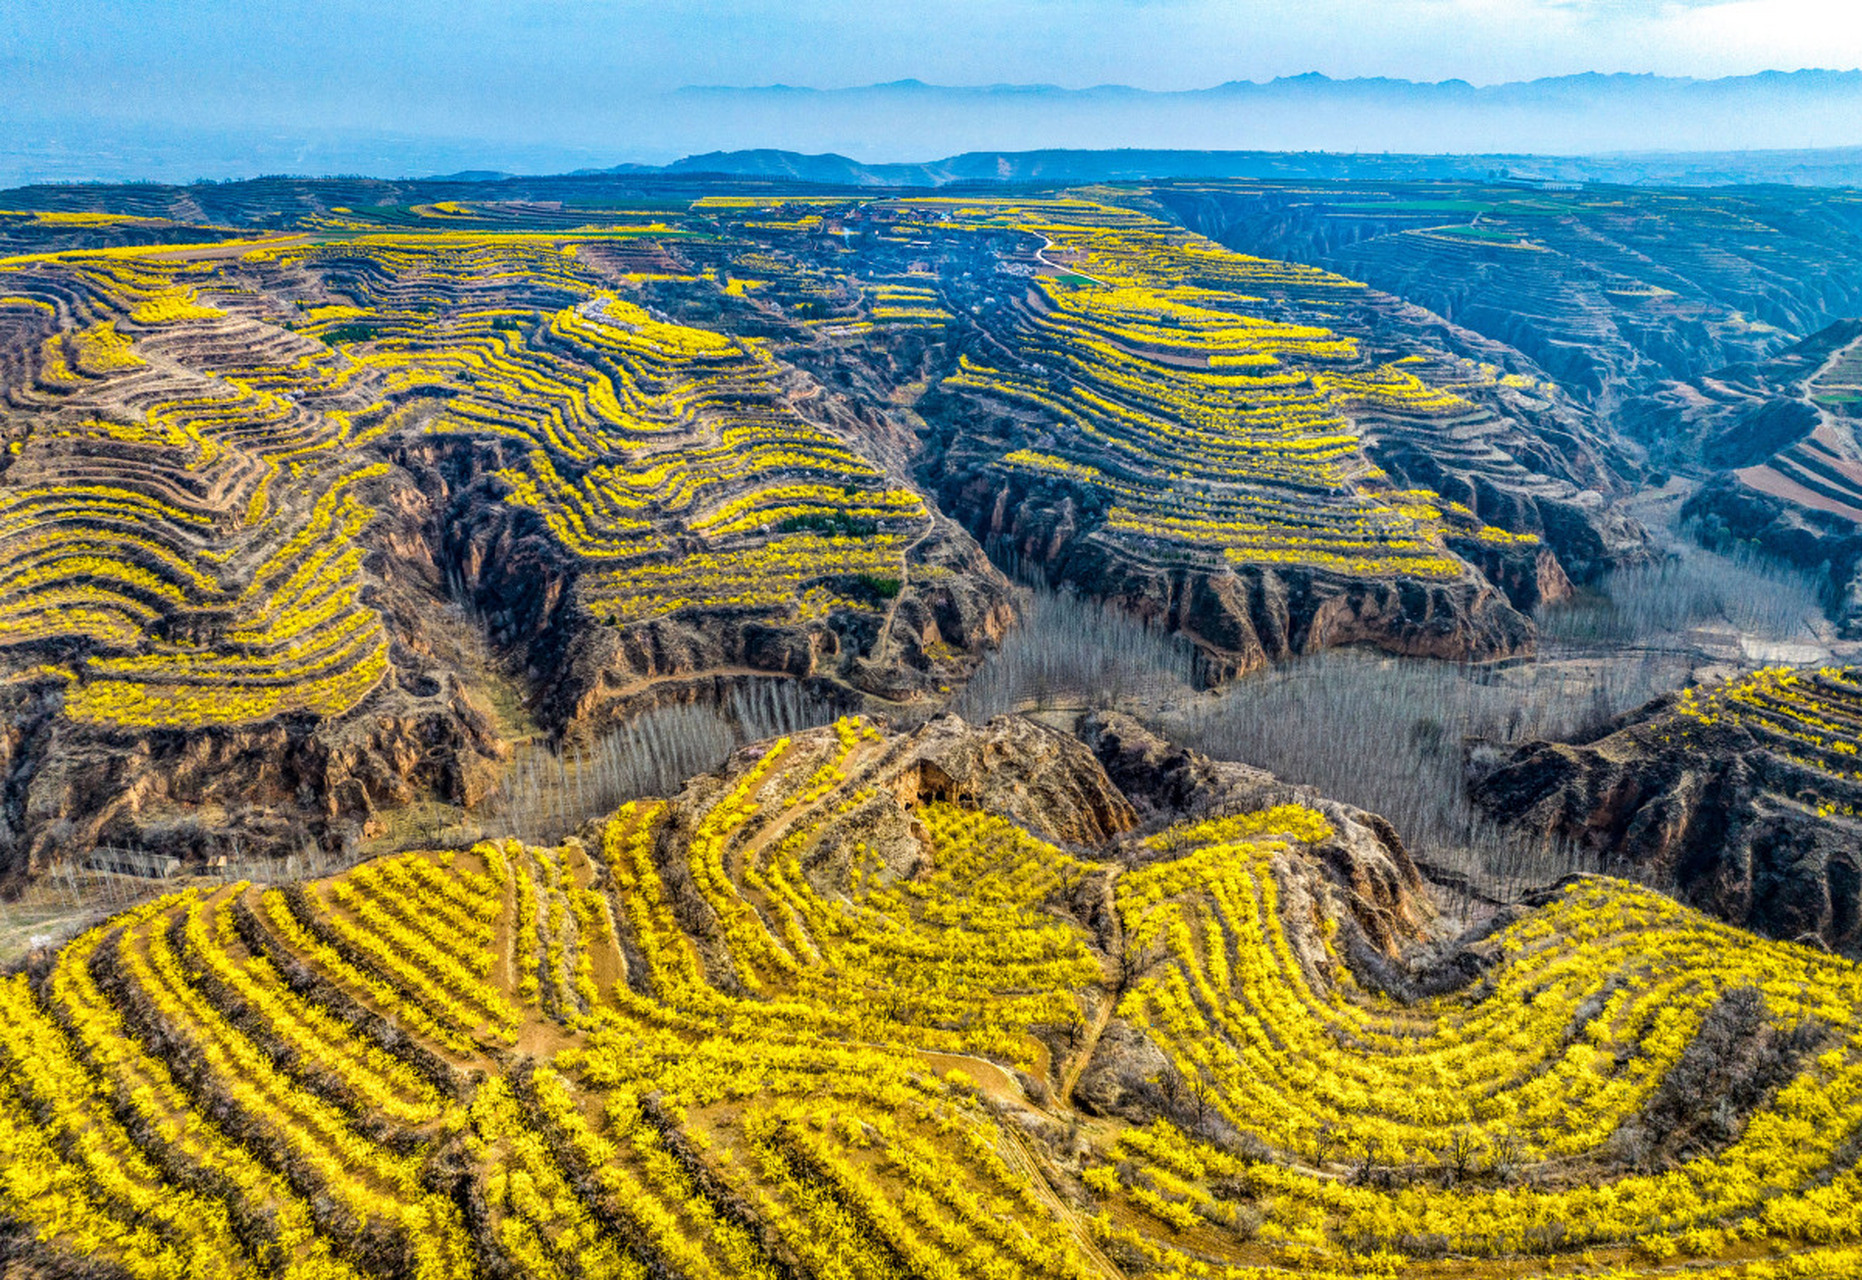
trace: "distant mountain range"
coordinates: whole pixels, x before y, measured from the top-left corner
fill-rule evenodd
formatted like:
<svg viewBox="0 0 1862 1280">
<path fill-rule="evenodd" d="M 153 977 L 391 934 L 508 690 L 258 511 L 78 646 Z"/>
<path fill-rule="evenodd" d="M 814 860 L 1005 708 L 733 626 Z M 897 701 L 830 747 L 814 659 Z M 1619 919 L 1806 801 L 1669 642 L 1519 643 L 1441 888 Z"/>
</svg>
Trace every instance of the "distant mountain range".
<svg viewBox="0 0 1862 1280">
<path fill-rule="evenodd" d="M 693 87 L 654 97 L 615 96 L 498 139 L 325 129 L 314 121 L 234 127 L 159 125 L 96 114 L 69 118 L 25 112 L 0 128 L 0 183 L 249 177 L 259 173 L 409 175 L 455 170 L 548 173 L 632 163 L 688 172 L 699 166 L 776 175 L 799 163 L 814 180 L 888 184 L 1010 178 L 1034 180 L 1182 176 L 1347 176 L 1346 169 L 1372 177 L 1431 176 L 1417 157 L 1455 157 L 1478 166 L 1441 176 L 1477 176 L 1518 167 L 1520 157 L 1588 157 L 1577 167 L 1534 160 L 1533 172 L 1564 180 L 1854 182 L 1856 157 L 1826 150 L 1862 148 L 1862 71 L 1805 70 L 1706 80 L 1621 74 L 1588 74 L 1480 87 L 1462 81 L 1336 80 L 1314 74 L 1185 91 L 1037 86 L 949 87 L 911 81 L 844 89 Z M 1085 154 L 1121 157 L 1092 162 L 1116 168 L 1083 173 L 1071 168 Z M 1743 150 L 1774 153 L 1752 164 L 1725 158 Z M 1267 156 L 1312 152 L 1291 168 Z"/>
<path fill-rule="evenodd" d="M 788 87 L 683 89 L 669 96 L 670 116 L 659 128 L 683 137 L 712 139 L 704 149 L 776 147 L 807 152 L 832 151 L 871 163 L 982 150 L 1127 147 L 1152 149 L 1588 155 L 1627 151 L 1704 151 L 1796 149 L 1862 145 L 1862 71 L 1808 71 L 1703 80 L 1622 74 L 1587 74 L 1479 87 L 1460 81 L 1424 83 L 1382 78 L 1336 80 L 1313 74 L 1170 93 L 1115 86 L 1073 90 L 1049 86 L 945 87 L 910 80 L 858 88 L 822 90 Z"/>
<path fill-rule="evenodd" d="M 1598 183 L 1687 186 L 1774 184 L 1835 187 L 1862 186 L 1862 146 L 1788 151 L 1652 152 L 1583 157 L 1512 154 L 1434 155 L 1303 152 L 1154 150 L 1054 150 L 970 152 L 922 163 L 865 164 L 837 154 L 810 155 L 766 149 L 693 155 L 664 166 L 625 165 L 597 172 L 694 176 L 710 174 L 860 187 L 924 187 L 984 183 L 1074 183 L 1211 178 L 1243 179 L 1396 181 L 1447 180 L 1513 181 L 1526 185 Z M 455 174 L 452 179 L 500 176 Z"/>
</svg>

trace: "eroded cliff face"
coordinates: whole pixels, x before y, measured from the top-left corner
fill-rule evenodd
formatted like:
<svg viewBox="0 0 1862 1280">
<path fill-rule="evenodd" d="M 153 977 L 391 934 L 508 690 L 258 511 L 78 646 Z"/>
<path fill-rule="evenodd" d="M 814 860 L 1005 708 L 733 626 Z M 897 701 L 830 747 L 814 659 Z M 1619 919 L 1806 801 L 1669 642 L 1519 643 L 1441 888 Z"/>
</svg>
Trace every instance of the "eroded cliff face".
<svg viewBox="0 0 1862 1280">
<path fill-rule="evenodd" d="M 368 720 L 334 729 L 309 721 L 274 721 L 260 728 L 201 732 L 99 733 L 55 721 L 24 761 L 8 816 L 19 872 L 37 872 L 98 846 L 157 850 L 195 864 L 217 857 L 279 856 L 316 851 L 350 836 L 379 833 L 378 813 L 429 797 L 466 808 L 478 804 L 495 785 L 497 763 L 510 752 L 484 715 L 463 696 L 398 699 L 390 695 Z"/>
<path fill-rule="evenodd" d="M 1700 479 L 1681 511 L 1703 542 L 1715 546 L 1746 545 L 1828 581 L 1837 623 L 1847 638 L 1862 634 L 1862 448 L 1856 433 L 1862 399 L 1862 320 L 1836 322 L 1762 361 L 1745 362 L 1690 381 L 1664 384 L 1624 409 L 1624 430 L 1647 441 L 1661 462 Z"/>
<path fill-rule="evenodd" d="M 1702 703 L 1675 695 L 1654 701 L 1588 744 L 1534 743 L 1521 746 L 1474 782 L 1471 795 L 1494 819 L 1531 832 L 1570 841 L 1622 874 L 1643 879 L 1722 919 L 1773 937 L 1818 942 L 1849 954 L 1862 953 L 1862 832 L 1852 814 L 1862 808 L 1862 786 L 1844 768 L 1821 765 L 1844 755 L 1780 733 L 1762 719 L 1710 712 L 1711 724 L 1687 709 Z M 1805 672 L 1798 681 L 1813 686 L 1820 678 Z"/>
<path fill-rule="evenodd" d="M 1093 511 L 1065 482 L 1033 482 L 1002 475 L 986 463 L 967 475 L 952 458 L 940 498 L 977 536 L 1052 582 L 1068 584 L 1194 641 L 1204 656 L 1203 670 L 1214 680 L 1226 680 L 1284 659 L 1344 645 L 1367 644 L 1393 653 L 1466 661 L 1507 657 L 1531 650 L 1536 630 L 1524 611 L 1543 598 L 1560 599 L 1572 589 L 1561 569 L 1542 545 L 1524 549 L 1529 570 L 1508 572 L 1508 552 L 1487 552 L 1491 544 L 1473 543 L 1517 593 L 1518 603 L 1472 564 L 1442 579 L 1353 574 L 1304 565 L 1237 564 L 1212 566 L 1144 558 L 1106 534 L 1103 510 Z"/>
</svg>

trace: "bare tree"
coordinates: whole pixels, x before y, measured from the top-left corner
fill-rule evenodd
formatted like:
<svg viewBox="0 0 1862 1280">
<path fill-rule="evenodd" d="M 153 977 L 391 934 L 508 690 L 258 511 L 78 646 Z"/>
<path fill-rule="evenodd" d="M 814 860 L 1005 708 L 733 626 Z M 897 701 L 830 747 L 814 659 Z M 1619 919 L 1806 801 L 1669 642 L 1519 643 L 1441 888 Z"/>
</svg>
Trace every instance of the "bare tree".
<svg viewBox="0 0 1862 1280">
<path fill-rule="evenodd" d="M 1458 1126 L 1451 1134 L 1440 1155 L 1444 1187 L 1451 1187 L 1467 1179 L 1476 1167 L 1481 1150 L 1481 1142 L 1477 1134 L 1465 1126 Z"/>
</svg>

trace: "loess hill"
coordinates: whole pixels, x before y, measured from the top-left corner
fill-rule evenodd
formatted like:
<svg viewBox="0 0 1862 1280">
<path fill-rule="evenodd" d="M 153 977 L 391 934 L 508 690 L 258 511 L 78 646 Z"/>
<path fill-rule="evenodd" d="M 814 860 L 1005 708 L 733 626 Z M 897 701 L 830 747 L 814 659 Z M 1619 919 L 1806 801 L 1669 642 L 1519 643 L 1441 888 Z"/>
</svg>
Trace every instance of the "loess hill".
<svg viewBox="0 0 1862 1280">
<path fill-rule="evenodd" d="M 1744 542 L 1830 581 L 1838 624 L 1852 636 L 1862 618 L 1862 453 L 1853 430 L 1862 399 L 1862 202 L 1853 191 L 1756 186 L 1686 191 L 1622 187 L 1535 189 L 1517 182 L 1159 183 L 1144 205 L 1237 250 L 1317 265 L 1366 282 L 1523 358 L 1608 427 L 1605 433 L 1652 485 L 1680 476 L 1686 503 L 1681 515 L 1710 546 Z M 1366 444 L 1380 463 L 1404 474 L 1410 470 L 1372 430 Z M 1445 482 L 1423 469 L 1416 478 L 1441 487 Z"/>
<path fill-rule="evenodd" d="M 1796 669 L 1780 665 L 1664 697 L 1625 717 L 1592 742 L 1523 744 L 1474 785 L 1472 797 L 1502 822 L 1584 846 L 1651 883 L 1677 886 L 1682 898 L 1719 917 L 1775 937 L 1806 940 L 1853 955 L 1862 953 L 1862 864 L 1856 819 L 1862 815 L 1862 776 L 1855 764 L 1862 741 L 1862 672 L 1851 666 Z"/>
<path fill-rule="evenodd" d="M 987 199 L 849 196 L 771 187 L 560 179 L 482 186 L 271 181 L 190 188 L 47 188 L 14 193 L 35 208 L 0 215 L 0 699 L 0 867 L 18 877 L 100 844 L 202 857 L 340 847 L 414 801 L 474 807 L 495 789 L 516 738 L 582 739 L 665 703 L 713 702 L 748 679 L 793 680 L 840 709 L 930 711 L 958 687 L 1011 619 L 1007 585 L 982 548 L 1139 612 L 1196 643 L 1212 679 L 1334 644 L 1369 643 L 1400 653 L 1483 660 L 1531 649 L 1530 609 L 1645 551 L 1642 531 L 1616 508 L 1627 464 L 1597 437 L 1587 413 L 1520 356 L 1340 275 L 1227 250 L 1102 192 Z"/>
<path fill-rule="evenodd" d="M 1862 627 L 1862 465 L 1856 427 L 1862 402 L 1862 324 L 1852 319 L 1829 325 L 1767 359 L 1744 362 L 1689 381 L 1663 385 L 1633 406 L 1624 423 L 1627 429 L 1657 445 L 1679 464 L 1710 472 L 1688 499 L 1683 514 L 1698 523 L 1704 541 L 1721 544 L 1743 541 L 1829 581 L 1836 619 L 1847 635 Z"/>
<path fill-rule="evenodd" d="M 79 1276 L 892 1277 L 1847 1276 L 1862 1270 L 1856 1122 L 1862 1079 L 1862 976 L 1848 960 L 1747 935 L 1625 881 L 1579 877 L 1448 948 L 1404 848 L 1381 820 L 1177 751 L 1115 717 L 1086 728 L 1095 747 L 1012 717 L 975 729 L 949 717 L 902 735 L 861 718 L 751 747 L 672 798 L 636 801 L 552 849 L 512 841 L 378 858 L 325 881 L 186 890 L 118 916 L 0 983 L 0 1188 L 8 1274 Z"/>
<path fill-rule="evenodd" d="M 1320 265 L 1362 280 L 1519 351 L 1585 404 L 1625 407 L 1653 390 L 1773 356 L 1792 343 L 1862 309 L 1862 202 L 1853 190 L 1760 185 L 1676 188 L 1512 182 L 1220 182 L 1159 184 L 1157 205 L 1196 230 L 1235 249 Z"/>
</svg>

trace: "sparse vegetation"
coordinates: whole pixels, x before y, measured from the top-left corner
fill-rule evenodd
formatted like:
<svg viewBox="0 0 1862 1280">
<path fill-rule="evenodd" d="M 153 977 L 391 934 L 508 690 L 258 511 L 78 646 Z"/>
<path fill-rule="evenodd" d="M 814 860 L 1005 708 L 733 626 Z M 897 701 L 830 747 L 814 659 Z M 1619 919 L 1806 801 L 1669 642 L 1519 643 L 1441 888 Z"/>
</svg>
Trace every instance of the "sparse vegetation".
<svg viewBox="0 0 1862 1280">
<path fill-rule="evenodd" d="M 1574 871 L 1601 870 L 1595 859 L 1565 847 L 1509 832 L 1473 807 L 1467 799 L 1468 739 L 1486 740 L 1473 751 L 1491 754 L 1508 743 L 1579 735 L 1667 690 L 1686 677 L 1687 663 L 1658 655 L 1617 662 L 1566 667 L 1550 664 L 1499 671 L 1346 652 L 1320 655 L 1246 678 L 1219 695 L 1185 703 L 1159 717 L 1161 728 L 1174 738 L 1218 758 L 1244 761 L 1389 818 L 1429 869 L 1506 901 Z M 1617 866 L 1614 873 L 1634 875 L 1633 867 Z"/>
<path fill-rule="evenodd" d="M 1020 622 L 986 660 L 956 700 L 954 709 L 976 723 L 1008 712 L 1159 703 L 1188 694 L 1194 686 L 1197 665 L 1194 647 L 1147 625 L 1112 603 L 1083 599 L 1075 593 L 1038 587 L 1026 588 L 1019 604 Z"/>
<path fill-rule="evenodd" d="M 1043 587 L 1030 588 L 1022 624 L 982 666 L 956 705 L 972 720 L 1007 711 L 1117 706 L 1133 711 L 1173 739 L 1219 759 L 1246 762 L 1389 818 L 1434 873 L 1507 901 L 1574 871 L 1607 870 L 1634 878 L 1634 867 L 1508 829 L 1468 803 L 1465 778 L 1516 743 L 1586 739 L 1626 712 L 1686 685 L 1707 659 L 1689 640 L 1693 629 L 1716 624 L 1757 640 L 1802 641 L 1821 612 L 1816 591 L 1800 574 L 1761 561 L 1696 551 L 1686 558 L 1617 573 L 1592 592 L 1541 613 L 1545 648 L 1535 661 L 1500 667 L 1401 659 L 1347 651 L 1306 656 L 1202 694 L 1196 651 L 1116 608 Z"/>
<path fill-rule="evenodd" d="M 793 681 L 763 680 L 737 685 L 723 708 L 689 703 L 648 710 L 586 745 L 571 745 L 555 750 L 534 747 L 503 775 L 497 795 L 485 804 L 477 826 L 507 838 L 554 838 L 570 834 L 589 821 L 606 816 L 623 803 L 647 797 L 676 794 L 690 778 L 720 768 L 732 752 L 746 744 L 831 723 L 837 713 L 829 700 L 810 695 Z"/>
<path fill-rule="evenodd" d="M 1697 548 L 1649 564 L 1618 570 L 1577 601 L 1545 610 L 1538 619 L 1548 643 L 1613 647 L 1687 644 L 1688 632 L 1703 626 L 1720 626 L 1760 642 L 1810 639 L 1814 623 L 1823 620 L 1825 589 L 1805 574 L 1740 547 L 1728 556 Z"/>
</svg>

